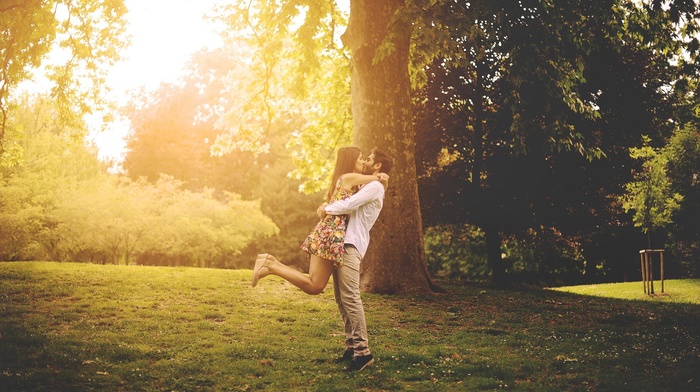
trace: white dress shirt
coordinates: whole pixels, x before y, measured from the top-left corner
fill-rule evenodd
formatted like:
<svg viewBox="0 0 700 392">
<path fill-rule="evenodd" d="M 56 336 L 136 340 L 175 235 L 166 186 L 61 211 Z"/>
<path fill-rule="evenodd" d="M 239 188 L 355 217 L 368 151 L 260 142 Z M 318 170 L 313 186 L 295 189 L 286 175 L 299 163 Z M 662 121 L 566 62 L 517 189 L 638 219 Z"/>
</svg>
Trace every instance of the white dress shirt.
<svg viewBox="0 0 700 392">
<path fill-rule="evenodd" d="M 363 258 L 368 248 L 370 237 L 370 231 L 377 219 L 383 206 L 383 202 L 385 191 L 384 186 L 378 181 L 372 181 L 361 188 L 358 192 L 347 199 L 335 201 L 324 208 L 327 214 L 334 215 L 342 215 L 346 214 L 349 216 L 345 238 L 345 244 L 355 246 Z"/>
</svg>

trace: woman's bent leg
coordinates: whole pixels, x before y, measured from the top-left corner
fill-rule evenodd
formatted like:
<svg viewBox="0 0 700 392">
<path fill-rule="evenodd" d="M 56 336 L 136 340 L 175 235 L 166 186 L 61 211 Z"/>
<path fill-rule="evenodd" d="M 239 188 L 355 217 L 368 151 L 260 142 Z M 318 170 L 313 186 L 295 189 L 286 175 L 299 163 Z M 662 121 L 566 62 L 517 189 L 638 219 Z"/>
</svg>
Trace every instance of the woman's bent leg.
<svg viewBox="0 0 700 392">
<path fill-rule="evenodd" d="M 333 271 L 333 262 L 314 255 L 310 256 L 309 276 L 295 269 L 285 265 L 278 261 L 273 256 L 269 255 L 267 256 L 272 259 L 272 263 L 267 267 L 270 274 L 276 275 L 281 277 L 293 284 L 303 291 L 308 294 L 315 295 L 320 294 L 326 286 Z"/>
</svg>

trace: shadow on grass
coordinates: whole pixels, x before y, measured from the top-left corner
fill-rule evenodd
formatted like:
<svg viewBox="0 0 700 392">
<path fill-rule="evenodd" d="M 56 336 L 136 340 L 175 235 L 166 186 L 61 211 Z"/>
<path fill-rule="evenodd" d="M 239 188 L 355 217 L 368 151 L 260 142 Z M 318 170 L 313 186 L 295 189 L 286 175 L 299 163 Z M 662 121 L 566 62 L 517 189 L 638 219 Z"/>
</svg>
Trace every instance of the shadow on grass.
<svg viewBox="0 0 700 392">
<path fill-rule="evenodd" d="M 442 295 L 403 297 L 364 294 L 371 348 L 378 362 L 361 373 L 346 374 L 331 360 L 342 353 L 342 327 L 330 293 L 309 297 L 276 278 L 269 278 L 254 290 L 250 289 L 250 272 L 134 267 L 113 268 L 78 265 L 41 264 L 0 266 L 0 381 L 3 391 L 83 390 L 128 391 L 179 390 L 285 390 L 322 391 L 367 390 L 458 391 L 507 389 L 540 391 L 637 390 L 682 391 L 700 389 L 700 305 L 617 300 L 528 288 L 495 288 L 484 285 L 440 283 L 450 291 Z"/>
</svg>

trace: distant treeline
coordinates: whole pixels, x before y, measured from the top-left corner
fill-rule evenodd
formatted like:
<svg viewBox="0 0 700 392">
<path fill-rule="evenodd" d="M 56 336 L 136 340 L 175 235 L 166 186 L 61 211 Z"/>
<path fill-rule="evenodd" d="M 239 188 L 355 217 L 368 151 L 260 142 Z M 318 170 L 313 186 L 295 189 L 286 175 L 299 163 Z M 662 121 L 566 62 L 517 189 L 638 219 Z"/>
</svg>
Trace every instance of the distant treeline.
<svg viewBox="0 0 700 392">
<path fill-rule="evenodd" d="M 248 262 L 242 259 L 244 250 L 255 252 L 251 245 L 277 236 L 281 230 L 270 217 L 262 212 L 260 198 L 245 200 L 238 194 L 205 188 L 198 190 L 187 189 L 181 181 L 163 174 L 157 181 L 148 182 L 145 178 L 132 180 L 125 176 L 107 173 L 107 165 L 98 161 L 95 149 L 66 136 L 70 131 L 54 123 L 51 109 L 43 100 L 26 100 L 15 108 L 13 119 L 27 131 L 22 143 L 22 159 L 14 164 L 0 167 L 0 260 L 43 260 L 84 262 L 233 268 Z M 312 208 L 304 208 L 313 215 Z"/>
<path fill-rule="evenodd" d="M 260 201 L 246 201 L 234 194 L 227 194 L 221 198 L 215 198 L 213 190 L 197 192 L 183 189 L 180 181 L 164 176 L 155 184 L 92 172 L 91 178 L 78 179 L 69 162 L 62 162 L 52 174 L 28 173 L 3 178 L 0 190 L 0 260 L 42 260 L 159 265 L 217 267 L 232 267 L 233 257 L 257 238 L 276 235 L 279 230 L 272 220 L 261 212 Z M 74 157 L 72 150 L 64 150 L 65 154 L 56 154 L 49 157 L 59 159 L 61 155 Z M 45 145 L 48 150 L 54 147 Z"/>
</svg>

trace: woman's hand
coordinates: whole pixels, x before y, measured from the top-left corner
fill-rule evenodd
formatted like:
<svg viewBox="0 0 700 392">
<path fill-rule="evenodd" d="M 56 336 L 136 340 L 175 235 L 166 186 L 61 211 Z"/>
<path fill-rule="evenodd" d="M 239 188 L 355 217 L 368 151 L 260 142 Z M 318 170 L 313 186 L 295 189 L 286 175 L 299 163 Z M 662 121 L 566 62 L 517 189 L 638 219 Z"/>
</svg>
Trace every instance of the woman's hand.
<svg viewBox="0 0 700 392">
<path fill-rule="evenodd" d="M 317 214 L 321 219 L 325 217 L 327 215 L 324 209 L 328 204 L 329 203 L 323 203 L 322 205 L 317 208 Z"/>
<path fill-rule="evenodd" d="M 379 173 L 377 176 L 381 184 L 386 188 L 388 188 L 388 184 L 389 178 L 388 174 L 384 173 Z"/>
</svg>

